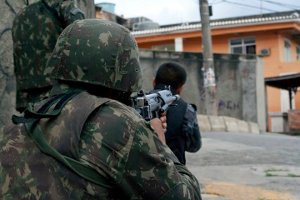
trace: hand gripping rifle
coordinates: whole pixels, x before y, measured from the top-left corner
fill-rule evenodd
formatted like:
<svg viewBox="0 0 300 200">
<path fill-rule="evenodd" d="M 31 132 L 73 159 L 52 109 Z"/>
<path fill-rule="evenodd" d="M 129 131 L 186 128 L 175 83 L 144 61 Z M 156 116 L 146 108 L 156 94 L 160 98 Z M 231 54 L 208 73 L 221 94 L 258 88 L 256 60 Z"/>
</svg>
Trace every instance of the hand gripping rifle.
<svg viewBox="0 0 300 200">
<path fill-rule="evenodd" d="M 146 120 L 149 121 L 154 118 L 159 117 L 160 117 L 162 113 L 166 112 L 169 106 L 171 106 L 173 102 L 179 99 L 181 97 L 178 95 L 173 95 L 171 91 L 166 89 L 164 90 L 157 90 L 153 91 L 148 94 L 146 94 L 141 90 L 136 96 L 131 98 L 132 107 Z"/>
</svg>

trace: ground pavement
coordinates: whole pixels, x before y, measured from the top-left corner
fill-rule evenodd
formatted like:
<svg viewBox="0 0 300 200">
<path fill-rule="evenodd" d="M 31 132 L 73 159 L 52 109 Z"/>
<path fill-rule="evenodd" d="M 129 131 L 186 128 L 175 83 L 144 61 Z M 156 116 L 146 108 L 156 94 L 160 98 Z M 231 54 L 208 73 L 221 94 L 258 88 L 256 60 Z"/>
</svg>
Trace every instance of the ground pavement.
<svg viewBox="0 0 300 200">
<path fill-rule="evenodd" d="M 300 136 L 290 136 L 271 133 L 256 134 L 248 133 L 216 132 L 203 132 L 202 135 L 203 146 L 198 153 L 187 153 L 187 166 L 197 177 L 201 185 L 203 196 L 203 200 L 300 200 Z"/>
</svg>

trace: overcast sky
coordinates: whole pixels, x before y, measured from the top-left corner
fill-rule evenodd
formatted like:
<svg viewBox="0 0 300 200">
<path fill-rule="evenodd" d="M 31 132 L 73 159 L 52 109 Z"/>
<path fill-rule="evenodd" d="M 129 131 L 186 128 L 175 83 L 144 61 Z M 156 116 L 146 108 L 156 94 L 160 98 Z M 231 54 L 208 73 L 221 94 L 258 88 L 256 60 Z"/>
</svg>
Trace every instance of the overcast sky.
<svg viewBox="0 0 300 200">
<path fill-rule="evenodd" d="M 125 18 L 144 16 L 161 25 L 177 23 L 200 21 L 199 6 L 199 0 L 95 0 L 95 3 L 107 2 L 115 4 L 115 14 L 121 15 Z M 211 19 L 225 18 L 238 16 L 258 14 L 264 13 L 286 11 L 296 9 L 300 10 L 300 0 L 245 0 L 209 0 L 209 4 L 212 5 L 213 11 L 213 15 Z"/>
</svg>

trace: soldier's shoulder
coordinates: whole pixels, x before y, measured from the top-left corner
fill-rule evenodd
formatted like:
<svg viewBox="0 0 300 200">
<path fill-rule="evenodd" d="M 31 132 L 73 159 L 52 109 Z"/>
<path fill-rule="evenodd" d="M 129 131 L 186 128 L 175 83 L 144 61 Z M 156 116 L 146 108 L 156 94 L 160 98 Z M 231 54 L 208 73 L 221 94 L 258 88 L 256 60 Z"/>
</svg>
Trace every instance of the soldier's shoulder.
<svg viewBox="0 0 300 200">
<path fill-rule="evenodd" d="M 130 119 L 135 121 L 139 121 L 143 120 L 143 119 L 133 108 L 122 103 L 118 101 L 114 100 L 110 100 L 106 105 L 113 109 L 115 113 L 118 113 L 118 116 L 122 118 L 130 118 Z"/>
</svg>

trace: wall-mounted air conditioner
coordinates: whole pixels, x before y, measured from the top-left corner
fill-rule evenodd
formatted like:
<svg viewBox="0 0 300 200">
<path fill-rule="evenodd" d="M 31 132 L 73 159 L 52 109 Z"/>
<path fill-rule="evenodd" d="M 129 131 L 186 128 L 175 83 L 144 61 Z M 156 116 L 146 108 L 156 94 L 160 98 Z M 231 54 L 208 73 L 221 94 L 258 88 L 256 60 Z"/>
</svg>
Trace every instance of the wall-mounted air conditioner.
<svg viewBox="0 0 300 200">
<path fill-rule="evenodd" d="M 261 49 L 260 54 L 260 56 L 266 57 L 264 56 L 269 56 L 271 52 L 270 48 L 263 48 L 265 49 Z"/>
</svg>

